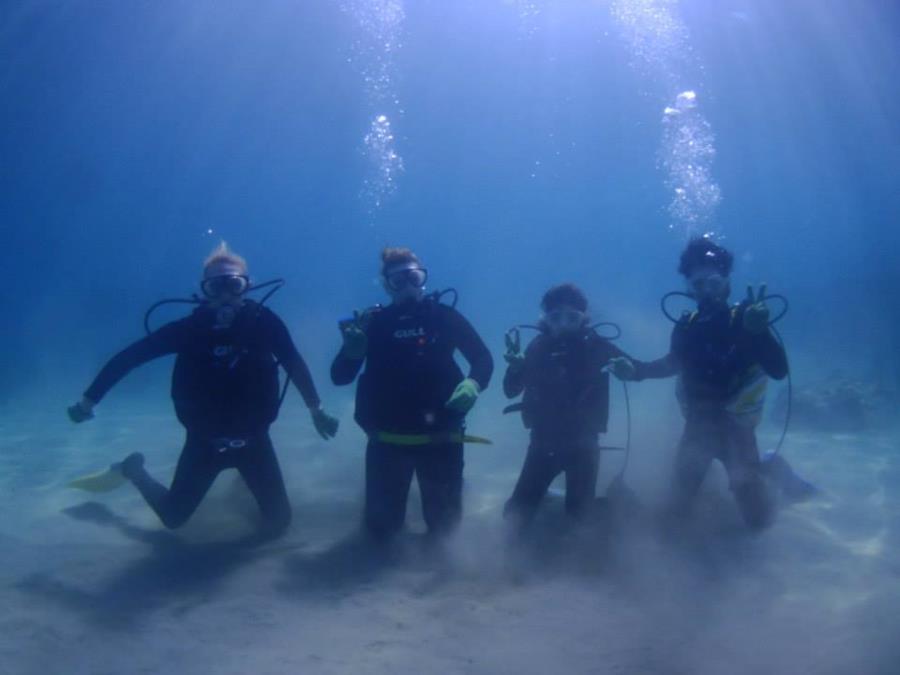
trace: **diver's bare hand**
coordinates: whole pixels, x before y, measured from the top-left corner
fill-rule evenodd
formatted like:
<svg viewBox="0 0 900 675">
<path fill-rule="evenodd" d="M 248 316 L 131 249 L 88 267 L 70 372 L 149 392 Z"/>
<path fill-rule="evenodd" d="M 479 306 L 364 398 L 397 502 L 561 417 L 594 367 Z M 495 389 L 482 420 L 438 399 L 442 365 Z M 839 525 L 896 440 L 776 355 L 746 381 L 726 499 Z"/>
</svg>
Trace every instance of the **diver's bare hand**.
<svg viewBox="0 0 900 675">
<path fill-rule="evenodd" d="M 323 439 L 328 440 L 334 437 L 337 433 L 339 426 L 339 420 L 328 414 L 320 407 L 310 408 L 311 417 L 315 428 Z"/>
<path fill-rule="evenodd" d="M 632 381 L 636 379 L 637 375 L 637 369 L 633 362 L 628 357 L 614 357 L 608 361 L 608 369 L 619 379 L 623 381 Z"/>
<path fill-rule="evenodd" d="M 759 334 L 764 332 L 768 328 L 770 316 L 770 312 L 768 307 L 765 302 L 766 296 L 766 285 L 762 284 L 757 295 L 755 298 L 752 286 L 748 286 L 747 299 L 746 298 L 747 305 L 744 311 L 743 318 L 743 326 L 750 334 Z"/>
<path fill-rule="evenodd" d="M 518 330 L 514 329 L 507 332 L 505 336 L 505 342 L 506 350 L 504 357 L 508 365 L 510 370 L 518 371 L 525 367 L 525 358 L 521 351 L 521 344 Z"/>
</svg>

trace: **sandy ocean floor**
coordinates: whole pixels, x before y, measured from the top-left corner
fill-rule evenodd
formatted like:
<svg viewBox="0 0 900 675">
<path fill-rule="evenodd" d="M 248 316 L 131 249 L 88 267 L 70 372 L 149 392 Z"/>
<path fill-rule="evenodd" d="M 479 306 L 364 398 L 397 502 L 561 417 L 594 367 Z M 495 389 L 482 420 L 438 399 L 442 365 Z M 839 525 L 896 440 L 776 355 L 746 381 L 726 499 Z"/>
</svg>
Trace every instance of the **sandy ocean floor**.
<svg viewBox="0 0 900 675">
<path fill-rule="evenodd" d="M 507 547 L 499 513 L 518 471 L 524 435 L 507 420 L 472 430 L 494 436 L 497 446 L 471 448 L 467 455 L 466 519 L 460 533 L 442 549 L 431 548 L 422 537 L 417 502 L 410 509 L 410 531 L 393 550 L 377 555 L 355 536 L 361 499 L 362 439 L 347 418 L 339 442 L 316 442 L 305 419 L 281 420 L 273 433 L 294 505 L 295 521 L 285 538 L 255 548 L 239 541 L 252 530 L 256 509 L 244 487 L 225 473 L 193 520 L 177 534 L 166 532 L 130 486 L 99 497 L 63 488 L 65 481 L 141 448 L 148 457 L 148 468 L 163 479 L 171 475 L 182 435 L 167 413 L 137 417 L 112 412 L 76 429 L 62 416 L 9 415 L 0 425 L 0 547 L 0 673 L 7 675 L 159 673 L 445 673 L 880 674 L 900 673 L 900 460 L 897 435 L 875 432 L 864 435 L 792 434 L 787 449 L 792 462 L 825 490 L 821 498 L 783 510 L 773 528 L 759 536 L 744 533 L 719 471 L 712 473 L 690 523 L 665 526 L 654 510 L 673 438 L 637 432 L 631 482 L 646 503 L 640 512 L 614 515 L 603 509 L 583 528 L 567 527 L 558 497 L 549 499 L 532 539 Z"/>
</svg>

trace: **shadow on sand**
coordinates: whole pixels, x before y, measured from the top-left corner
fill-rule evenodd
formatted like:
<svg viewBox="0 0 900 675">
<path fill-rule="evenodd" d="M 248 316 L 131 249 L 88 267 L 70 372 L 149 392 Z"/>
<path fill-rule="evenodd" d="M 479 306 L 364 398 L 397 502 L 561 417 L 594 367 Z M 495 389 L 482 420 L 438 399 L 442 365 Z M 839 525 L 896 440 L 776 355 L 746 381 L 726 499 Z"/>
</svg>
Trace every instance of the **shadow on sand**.
<svg viewBox="0 0 900 675">
<path fill-rule="evenodd" d="M 85 617 L 93 623 L 110 629 L 127 630 L 143 617 L 168 606 L 174 614 L 182 614 L 203 603 L 231 573 L 249 560 L 290 550 L 303 544 L 285 542 L 277 543 L 269 536 L 255 534 L 224 542 L 206 543 L 191 543 L 168 531 L 144 529 L 133 525 L 100 503 L 86 502 L 63 510 L 65 514 L 77 520 L 114 528 L 132 540 L 148 545 L 150 553 L 116 571 L 111 578 L 104 578 L 97 588 L 86 589 L 43 573 L 30 574 L 15 585 L 19 590 L 50 601 Z"/>
<path fill-rule="evenodd" d="M 362 531 L 358 531 L 321 550 L 310 552 L 295 552 L 286 558 L 285 579 L 276 586 L 279 592 L 302 596 L 306 599 L 321 599 L 329 601 L 335 598 L 348 596 L 361 589 L 373 586 L 390 573 L 431 573 L 445 568 L 447 559 L 446 542 L 428 535 L 401 532 L 388 542 L 375 540 Z"/>
<path fill-rule="evenodd" d="M 196 543 L 164 530 L 140 528 L 97 502 L 86 502 L 62 511 L 73 519 L 115 529 L 129 539 L 148 546 L 149 553 L 97 578 L 79 582 L 46 573 L 29 574 L 15 585 L 21 591 L 81 615 L 94 624 L 112 630 L 128 630 L 154 612 L 167 611 L 176 616 L 208 603 L 230 575 L 251 561 L 278 557 L 283 563 L 283 575 L 274 584 L 274 592 L 317 602 L 329 602 L 386 584 L 398 583 L 415 594 L 428 594 L 461 584 L 502 588 L 559 577 L 613 577 L 626 584 L 630 577 L 641 584 L 646 580 L 636 563 L 661 556 L 709 580 L 726 580 L 755 563 L 759 555 L 753 540 L 732 518 L 721 518 L 723 500 L 712 500 L 691 523 L 665 525 L 661 534 L 658 520 L 641 509 L 620 511 L 601 498 L 589 518 L 575 524 L 562 513 L 562 504 L 551 500 L 527 532 L 511 533 L 498 514 L 468 519 L 460 533 L 447 539 L 403 532 L 388 544 L 375 541 L 359 531 L 335 541 L 338 525 L 346 526 L 351 507 L 303 509 L 322 546 L 254 534 L 223 542 Z M 84 564 L 74 568 L 84 576 Z M 405 581 L 386 579 L 395 574 Z"/>
<path fill-rule="evenodd" d="M 607 503 L 598 503 L 598 507 L 590 517 L 576 524 L 560 512 L 543 515 L 527 531 L 513 532 L 499 514 L 493 513 L 481 517 L 469 516 L 460 531 L 446 538 L 402 531 L 388 542 L 379 542 L 360 531 L 319 550 L 308 549 L 290 554 L 286 559 L 285 578 L 276 586 L 279 592 L 328 602 L 347 597 L 357 591 L 398 583 L 411 593 L 421 595 L 440 591 L 456 584 L 497 586 L 516 585 L 529 578 L 544 579 L 561 574 L 603 574 L 613 527 L 611 513 Z"/>
</svg>

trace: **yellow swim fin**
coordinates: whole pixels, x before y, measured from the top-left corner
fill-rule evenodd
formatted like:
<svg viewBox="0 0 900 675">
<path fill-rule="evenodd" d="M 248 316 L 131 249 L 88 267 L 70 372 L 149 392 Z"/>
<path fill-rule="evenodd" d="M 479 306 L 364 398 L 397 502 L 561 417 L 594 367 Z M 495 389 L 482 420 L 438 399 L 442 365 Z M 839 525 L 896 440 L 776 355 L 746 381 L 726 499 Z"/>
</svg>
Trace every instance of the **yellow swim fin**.
<svg viewBox="0 0 900 675">
<path fill-rule="evenodd" d="M 127 482 L 127 478 L 123 474 L 119 465 L 115 465 L 105 470 L 77 478 L 68 483 L 67 487 L 79 489 L 89 492 L 100 493 L 112 491 Z"/>
<path fill-rule="evenodd" d="M 489 439 L 482 437 L 470 435 L 466 435 L 462 437 L 465 444 L 479 444 L 492 445 L 493 441 Z"/>
</svg>

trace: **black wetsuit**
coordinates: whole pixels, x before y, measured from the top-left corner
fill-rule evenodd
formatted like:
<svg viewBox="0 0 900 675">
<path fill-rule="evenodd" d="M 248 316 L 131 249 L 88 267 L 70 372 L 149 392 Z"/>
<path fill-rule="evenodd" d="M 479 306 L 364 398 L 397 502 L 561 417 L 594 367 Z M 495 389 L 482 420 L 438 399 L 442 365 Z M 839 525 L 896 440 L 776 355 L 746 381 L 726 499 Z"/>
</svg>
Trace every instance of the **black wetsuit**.
<svg viewBox="0 0 900 675">
<path fill-rule="evenodd" d="M 675 496 L 678 507 L 686 508 L 700 486 L 712 460 L 719 459 L 727 470 L 731 487 L 746 522 L 753 527 L 762 527 L 772 521 L 772 506 L 760 473 L 760 462 L 754 423 L 742 419 L 728 410 L 728 405 L 738 393 L 749 372 L 758 367 L 770 378 L 781 379 L 787 375 L 788 367 L 785 352 L 769 330 L 759 334 L 750 333 L 743 326 L 744 303 L 732 308 L 723 303 L 700 307 L 697 313 L 682 318 L 673 329 L 669 355 L 651 363 L 637 363 L 637 379 L 665 377 L 680 374 L 679 394 L 686 420 L 676 459 L 675 476 Z"/>
<path fill-rule="evenodd" d="M 463 431 L 464 416 L 447 409 L 445 405 L 464 376 L 453 357 L 458 349 L 471 366 L 469 376 L 483 389 L 487 387 L 493 370 L 492 358 L 483 341 L 465 318 L 454 309 L 428 298 L 418 302 L 389 306 L 374 312 L 366 326 L 367 352 L 364 359 L 350 359 L 339 352 L 332 365 L 331 376 L 336 385 L 350 384 L 366 363 L 357 385 L 355 419 L 369 437 L 366 460 L 365 526 L 375 536 L 387 536 L 401 528 L 404 522 L 407 498 L 413 474 L 417 477 L 422 499 L 423 515 L 430 532 L 444 532 L 453 528 L 460 520 L 463 464 L 463 444 L 459 442 L 436 442 L 424 445 L 404 446 L 378 441 L 377 432 L 438 435 Z"/>
<path fill-rule="evenodd" d="M 163 355 L 176 354 L 171 391 L 178 419 L 186 427 L 186 439 L 170 489 L 166 489 L 142 470 L 129 477 L 166 526 L 174 529 L 188 521 L 220 471 L 227 468 L 237 468 L 255 497 L 268 527 L 279 532 L 290 523 L 291 512 L 282 476 L 267 430 L 277 416 L 279 404 L 278 363 L 285 368 L 309 407 L 319 406 L 319 399 L 308 369 L 280 318 L 268 309 L 247 300 L 229 327 L 217 328 L 214 310 L 203 305 L 189 316 L 166 325 L 123 350 L 106 364 L 84 395 L 96 403 L 133 368 Z"/>
<path fill-rule="evenodd" d="M 573 515 L 581 515 L 594 500 L 599 460 L 598 435 L 606 432 L 609 415 L 609 376 L 603 370 L 611 358 L 625 355 L 621 350 L 591 330 L 585 330 L 573 335 L 555 338 L 545 333 L 540 334 L 527 347 L 523 367 L 508 369 L 504 379 L 504 392 L 510 399 L 524 392 L 522 413 L 525 426 L 531 430 L 530 444 L 520 476 L 504 511 L 505 515 L 515 515 L 525 523 L 531 519 L 553 480 L 563 471 L 566 475 L 566 511 Z"/>
</svg>

